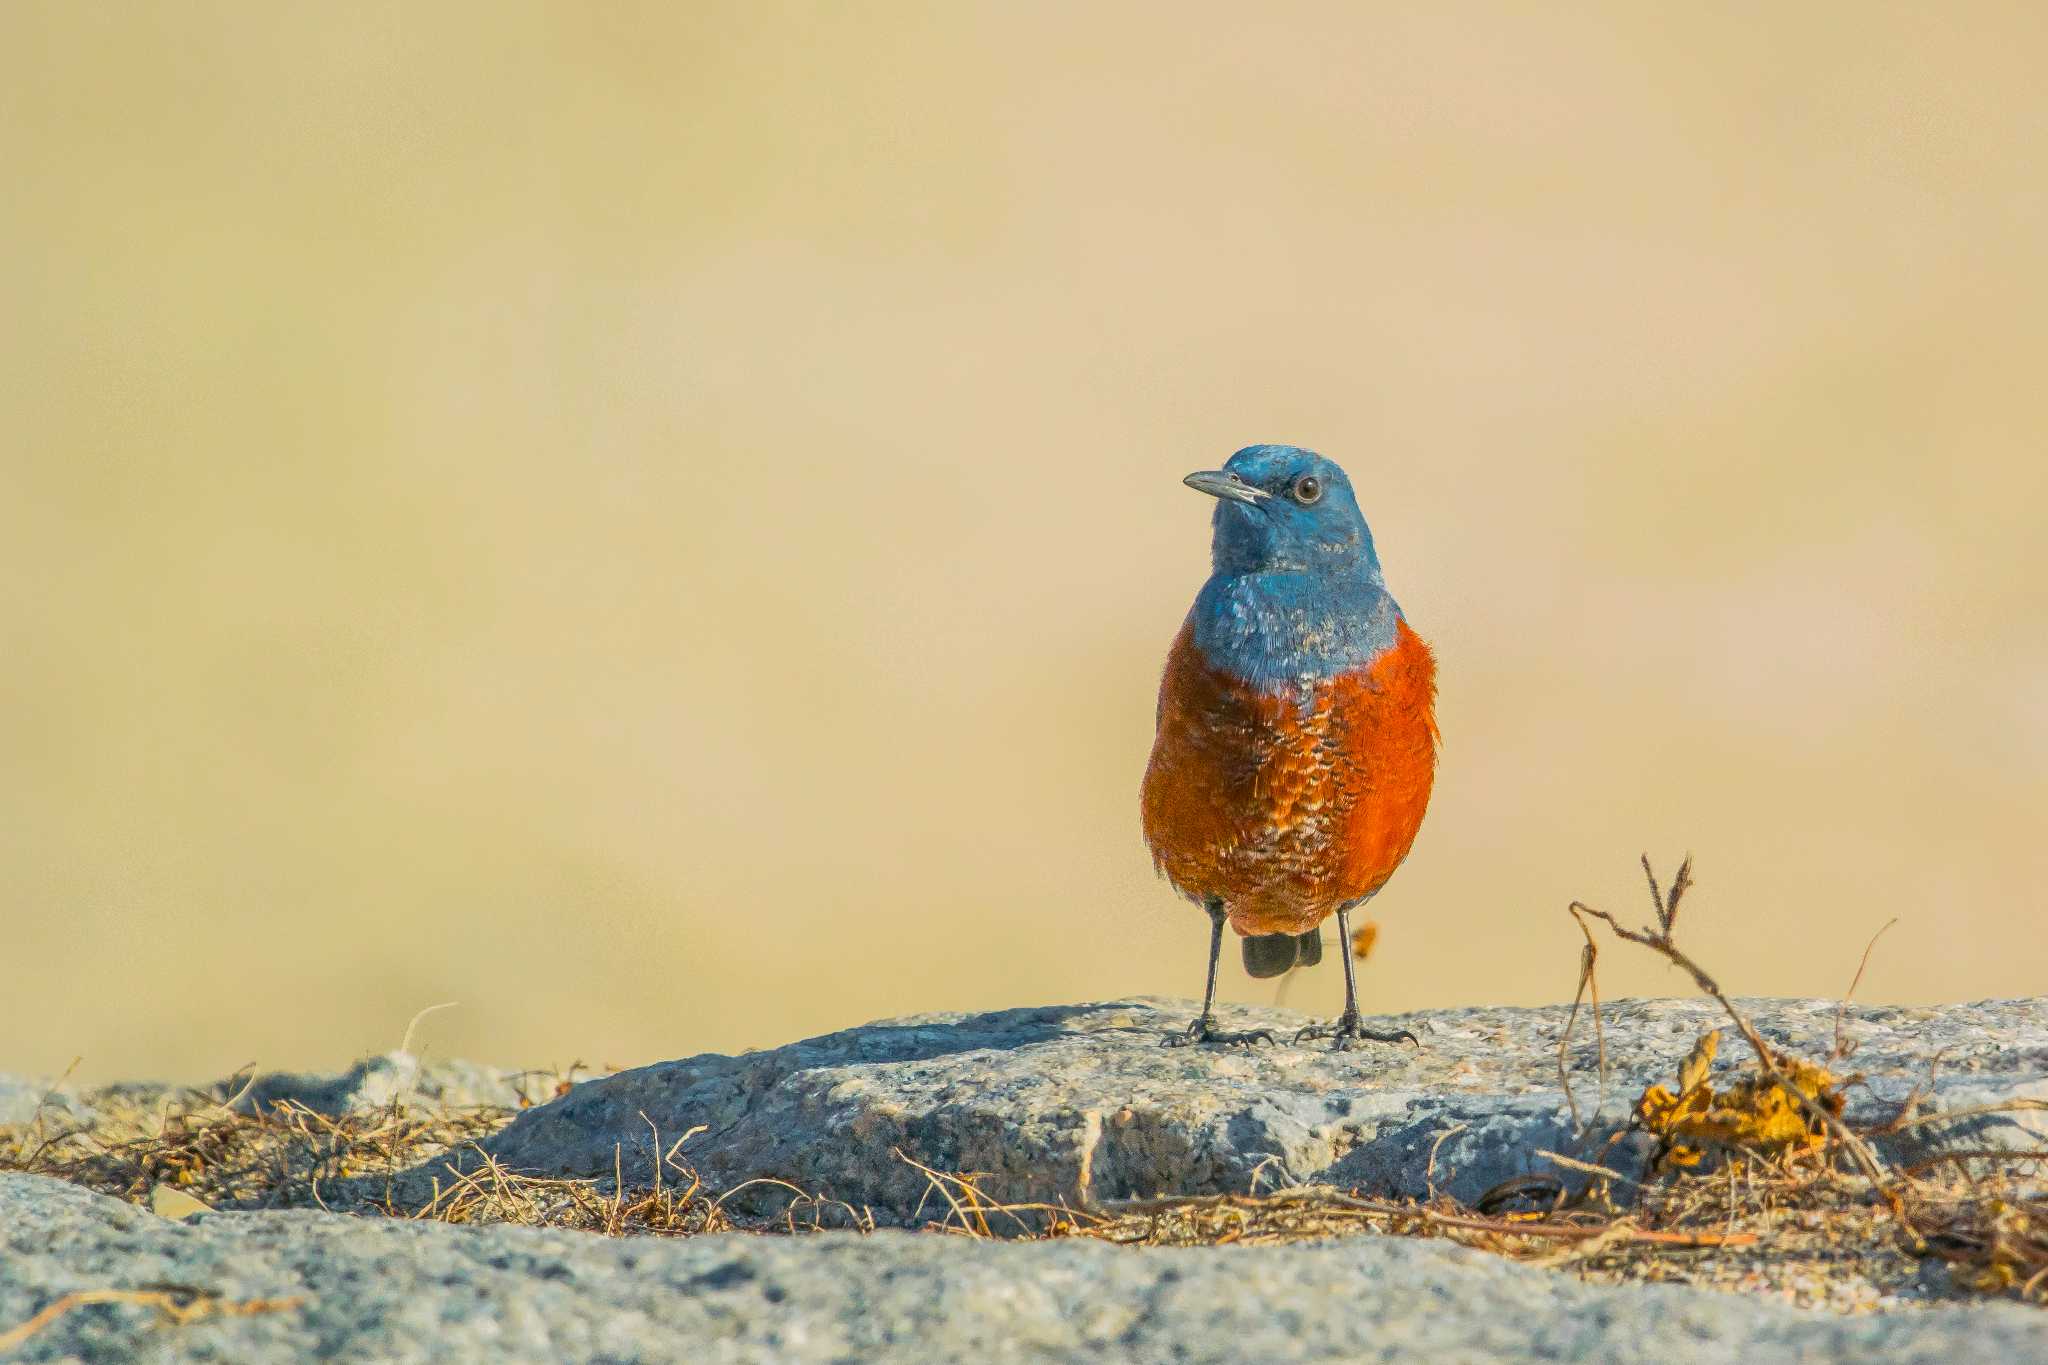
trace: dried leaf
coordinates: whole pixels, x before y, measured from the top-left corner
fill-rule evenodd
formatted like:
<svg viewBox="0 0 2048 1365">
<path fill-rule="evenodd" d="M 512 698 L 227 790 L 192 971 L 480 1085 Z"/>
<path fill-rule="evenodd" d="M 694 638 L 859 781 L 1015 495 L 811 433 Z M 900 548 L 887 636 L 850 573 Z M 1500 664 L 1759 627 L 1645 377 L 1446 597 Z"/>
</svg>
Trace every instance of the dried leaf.
<svg viewBox="0 0 2048 1365">
<path fill-rule="evenodd" d="M 1703 1034 L 1696 1042 L 1692 1050 L 1681 1064 L 1679 1072 L 1679 1089 L 1682 1096 L 1705 1084 L 1721 1038 L 1721 1030 L 1716 1029 Z"/>
<path fill-rule="evenodd" d="M 1646 1089 L 1636 1108 L 1636 1116 L 1640 1124 L 1649 1131 L 1660 1134 L 1669 1133 L 1677 1108 L 1677 1097 L 1666 1087 L 1654 1084 Z"/>
<path fill-rule="evenodd" d="M 1350 950 L 1354 958 L 1363 961 L 1369 957 L 1376 942 L 1379 930 L 1376 922 L 1367 920 L 1353 932 Z"/>
<path fill-rule="evenodd" d="M 150 1209 L 158 1216 L 169 1219 L 182 1219 L 194 1214 L 212 1211 L 211 1205 L 191 1195 L 166 1184 L 159 1183 L 152 1188 L 150 1196 Z"/>
<path fill-rule="evenodd" d="M 1839 1114 L 1843 1102 L 1834 1076 L 1824 1068 L 1802 1061 L 1781 1057 L 1774 1059 L 1786 1083 L 1759 1075 L 1748 1076 L 1716 1093 L 1709 1077 L 1722 1032 L 1715 1030 L 1702 1035 L 1680 1067 L 1678 1093 L 1658 1084 L 1648 1087 L 1635 1109 L 1640 1127 L 1667 1140 L 1663 1159 L 1666 1165 L 1689 1168 L 1700 1164 L 1708 1147 L 1736 1147 L 1772 1154 L 1819 1147 L 1826 1136 L 1787 1084 L 1830 1113 Z"/>
</svg>

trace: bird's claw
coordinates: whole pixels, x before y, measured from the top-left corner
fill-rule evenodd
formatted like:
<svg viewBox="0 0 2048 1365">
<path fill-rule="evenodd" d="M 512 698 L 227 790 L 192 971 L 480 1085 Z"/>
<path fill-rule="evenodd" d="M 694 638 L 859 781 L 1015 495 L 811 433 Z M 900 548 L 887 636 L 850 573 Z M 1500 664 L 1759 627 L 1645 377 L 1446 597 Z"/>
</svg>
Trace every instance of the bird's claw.
<svg viewBox="0 0 2048 1365">
<path fill-rule="evenodd" d="M 1361 1017 L 1354 1012 L 1348 1012 L 1328 1024 L 1312 1024 L 1300 1030 L 1294 1038 L 1297 1043 L 1307 1040 L 1328 1038 L 1333 1040 L 1333 1050 L 1348 1051 L 1361 1042 L 1397 1043 L 1406 1042 L 1420 1048 L 1420 1043 L 1414 1034 L 1405 1030 L 1378 1032 L 1364 1028 Z"/>
<path fill-rule="evenodd" d="M 1249 1048 L 1259 1042 L 1277 1045 L 1277 1041 L 1271 1030 L 1261 1029 L 1238 1032 L 1228 1032 L 1219 1030 L 1213 1017 L 1204 1014 L 1185 1028 L 1168 1034 L 1162 1040 L 1162 1046 L 1173 1047 L 1204 1045 L 1224 1047 L 1241 1046 Z"/>
</svg>

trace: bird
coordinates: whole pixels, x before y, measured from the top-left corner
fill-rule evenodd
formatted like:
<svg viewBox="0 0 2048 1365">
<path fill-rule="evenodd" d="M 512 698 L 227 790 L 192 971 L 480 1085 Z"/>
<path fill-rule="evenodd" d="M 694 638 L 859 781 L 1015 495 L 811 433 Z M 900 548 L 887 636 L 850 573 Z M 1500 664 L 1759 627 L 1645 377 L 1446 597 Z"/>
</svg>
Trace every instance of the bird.
<svg viewBox="0 0 2048 1365">
<path fill-rule="evenodd" d="M 1157 700 L 1155 737 L 1141 792 L 1143 833 L 1159 874 L 1210 917 L 1208 971 L 1201 1015 L 1166 1043 L 1233 1046 L 1275 1041 L 1269 1029 L 1234 1033 L 1219 1029 L 1213 1006 L 1224 927 L 1238 933 L 1246 972 L 1259 979 L 1321 961 L 1323 921 L 1337 917 L 1345 979 L 1345 1009 L 1331 1024 L 1305 1027 L 1295 1039 L 1328 1038 L 1340 1049 L 1365 1041 L 1415 1043 L 1412 1033 L 1368 1031 L 1358 1011 L 1349 914 L 1377 894 L 1410 853 L 1429 804 L 1440 741 L 1435 715 L 1436 665 L 1432 650 L 1410 626 L 1386 586 L 1372 535 L 1345 470 L 1310 449 L 1262 443 L 1237 450 L 1221 468 L 1188 474 L 1185 485 L 1213 498 L 1211 569 L 1167 655 Z"/>
</svg>

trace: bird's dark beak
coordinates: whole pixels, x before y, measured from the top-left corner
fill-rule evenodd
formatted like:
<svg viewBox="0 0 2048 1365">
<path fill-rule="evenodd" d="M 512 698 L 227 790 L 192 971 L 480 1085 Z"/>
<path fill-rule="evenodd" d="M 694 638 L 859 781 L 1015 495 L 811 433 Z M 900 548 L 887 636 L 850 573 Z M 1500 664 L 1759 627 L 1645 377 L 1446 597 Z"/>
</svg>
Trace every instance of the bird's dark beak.
<svg viewBox="0 0 2048 1365">
<path fill-rule="evenodd" d="M 1183 481 L 1188 486 L 1200 492 L 1222 499 L 1255 505 L 1270 498 L 1270 494 L 1245 482 L 1237 475 L 1220 470 L 1195 472 L 1186 476 Z"/>
</svg>

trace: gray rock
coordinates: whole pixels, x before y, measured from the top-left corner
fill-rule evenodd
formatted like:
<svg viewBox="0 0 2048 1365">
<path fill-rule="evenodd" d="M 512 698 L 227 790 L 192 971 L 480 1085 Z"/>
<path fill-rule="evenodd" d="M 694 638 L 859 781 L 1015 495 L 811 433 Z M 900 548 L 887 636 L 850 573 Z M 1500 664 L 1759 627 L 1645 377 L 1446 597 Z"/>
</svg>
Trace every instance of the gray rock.
<svg viewBox="0 0 2048 1365">
<path fill-rule="evenodd" d="M 372 1111 L 398 1103 L 438 1108 L 517 1107 L 522 1103 L 539 1103 L 553 1095 L 554 1076 L 537 1072 L 514 1072 L 463 1061 L 425 1060 L 408 1051 L 395 1051 L 364 1059 L 339 1076 L 310 1073 L 267 1073 L 259 1075 L 235 1103 L 244 1112 L 267 1110 L 281 1101 L 292 1101 L 315 1112 L 331 1116 Z M 243 1088 L 230 1081 L 218 1087 L 230 1097 Z"/>
<path fill-rule="evenodd" d="M 1840 1317 L 1689 1288 L 1602 1288 L 1446 1244 L 1371 1237 L 1292 1247 L 1136 1250 L 1083 1241 L 993 1243 L 902 1233 L 616 1239 L 503 1227 L 482 1229 L 312 1213 L 209 1213 L 182 1224 L 50 1179 L 0 1174 L 0 1333 L 72 1290 L 180 1285 L 233 1300 L 303 1298 L 294 1309 L 168 1325 L 146 1307 L 101 1304 L 72 1310 L 29 1339 L 9 1360 L 452 1361 L 1067 1361 L 1685 1361 L 1701 1365 L 1754 1360 L 1955 1362 L 2048 1360 L 2048 1332 L 2038 1311 L 1998 1304 Z"/>
<path fill-rule="evenodd" d="M 1565 1009 L 1452 1009 L 1371 1021 L 1378 1027 L 1412 1029 L 1422 1046 L 1376 1045 L 1348 1053 L 1290 1041 L 1306 1017 L 1278 1009 L 1226 1008 L 1227 1028 L 1271 1028 L 1279 1044 L 1227 1051 L 1159 1046 L 1195 1009 L 1189 1002 L 1139 999 L 1062 1007 L 923 1016 L 863 1026 L 763 1052 L 672 1061 L 584 1083 L 561 1099 L 523 1114 L 486 1145 L 508 1167 L 537 1174 L 608 1178 L 618 1163 L 645 1183 L 657 1130 L 664 1144 L 699 1129 L 682 1150 L 715 1189 L 772 1176 L 906 1224 L 931 1207 L 927 1179 L 891 1154 L 894 1148 L 938 1170 L 987 1172 L 982 1188 L 1005 1201 L 1105 1200 L 1317 1181 L 1412 1197 L 1437 1189 L 1470 1201 L 1502 1180 L 1531 1171 L 1558 1173 L 1535 1153 L 1583 1151 L 1556 1077 L 1556 1047 Z M 1843 1025 L 1865 1083 L 1851 1092 L 1852 1119 L 1888 1119 L 1914 1092 L 1950 1112 L 2048 1093 L 2048 1011 L 2038 999 L 1925 1009 L 1851 1007 Z M 1657 999 L 1614 1002 L 1603 1011 L 1611 1072 L 1600 1138 L 1652 1081 L 1669 1082 L 1699 1035 L 1727 1021 L 1711 1000 Z M 1893 1145 L 1904 1156 L 1947 1142 L 2012 1149 L 2048 1146 L 2048 1111 L 1976 1115 L 1952 1133 L 1924 1124 Z M 1769 1042 L 1820 1059 L 1834 1044 L 1836 1004 L 1828 1001 L 1742 1001 Z M 1596 1096 L 1594 1030 L 1583 1014 L 1571 1045 L 1575 1089 L 1589 1118 Z M 1748 1052 L 1731 1030 L 1720 1052 L 1724 1069 L 1748 1063 Z"/>
<path fill-rule="evenodd" d="M 46 1124 L 73 1127 L 90 1121 L 93 1111 L 69 1086 L 49 1079 L 0 1075 L 0 1127 L 17 1127 L 31 1124 L 41 1117 Z"/>
<path fill-rule="evenodd" d="M 425 1059 L 403 1050 L 363 1059 L 343 1073 L 259 1073 L 251 1083 L 246 1074 L 203 1087 L 183 1087 L 155 1082 L 124 1082 L 81 1093 L 72 1087 L 47 1080 L 0 1075 L 0 1128 L 25 1126 L 40 1118 L 48 1130 L 77 1129 L 103 1117 L 141 1114 L 208 1101 L 232 1101 L 244 1114 L 288 1100 L 323 1115 L 361 1114 L 397 1104 L 437 1109 L 491 1108 L 506 1109 L 544 1102 L 555 1095 L 556 1077 L 550 1072 L 514 1071 L 458 1060 Z"/>
</svg>

